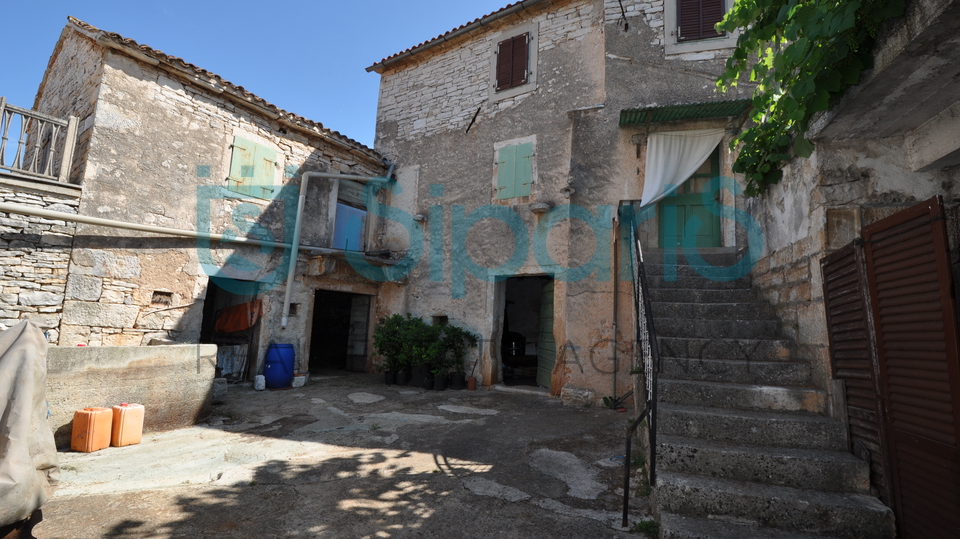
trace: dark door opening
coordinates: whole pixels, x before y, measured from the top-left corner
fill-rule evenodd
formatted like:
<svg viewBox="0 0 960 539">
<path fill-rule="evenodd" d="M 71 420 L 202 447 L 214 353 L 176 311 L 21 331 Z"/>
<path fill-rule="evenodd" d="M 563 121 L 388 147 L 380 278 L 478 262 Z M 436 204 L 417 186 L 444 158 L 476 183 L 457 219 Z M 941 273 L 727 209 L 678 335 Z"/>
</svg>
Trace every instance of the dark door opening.
<svg viewBox="0 0 960 539">
<path fill-rule="evenodd" d="M 506 282 L 501 349 L 501 357 L 503 365 L 503 378 L 506 385 L 525 385 L 551 388 L 551 377 L 555 362 L 556 348 L 553 336 L 554 305 L 553 300 L 554 281 L 551 277 L 543 276 L 508 278 Z"/>
<path fill-rule="evenodd" d="M 311 343 L 310 348 L 309 367 L 310 373 L 316 373 L 324 369 L 356 371 L 365 372 L 367 360 L 367 343 L 370 307 L 370 296 L 319 290 L 315 294 Z"/>
<path fill-rule="evenodd" d="M 256 368 L 255 352 L 258 348 L 259 323 L 261 312 L 261 307 L 256 294 L 246 295 L 232 292 L 217 285 L 217 278 L 210 278 L 204 301 L 199 343 L 218 344 L 216 376 L 225 378 L 232 383 L 252 379 L 256 373 L 251 371 Z M 257 286 L 251 285 L 243 288 L 255 290 Z"/>
</svg>

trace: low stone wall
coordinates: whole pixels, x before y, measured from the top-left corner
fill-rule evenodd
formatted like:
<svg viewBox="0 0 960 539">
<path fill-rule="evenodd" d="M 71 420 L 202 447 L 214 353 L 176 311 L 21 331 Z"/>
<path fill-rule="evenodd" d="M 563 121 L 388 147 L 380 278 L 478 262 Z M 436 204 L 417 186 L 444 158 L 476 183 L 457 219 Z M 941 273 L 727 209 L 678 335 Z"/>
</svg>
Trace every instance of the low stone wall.
<svg viewBox="0 0 960 539">
<path fill-rule="evenodd" d="M 47 358 L 47 400 L 49 405 L 51 426 L 54 431 L 58 448 L 69 448 L 74 412 L 87 407 L 111 407 L 122 402 L 140 403 L 145 406 L 144 432 L 160 431 L 192 425 L 210 414 L 217 345 L 198 345 L 150 346 L 140 347 L 112 346 L 92 347 L 49 347 Z"/>
</svg>

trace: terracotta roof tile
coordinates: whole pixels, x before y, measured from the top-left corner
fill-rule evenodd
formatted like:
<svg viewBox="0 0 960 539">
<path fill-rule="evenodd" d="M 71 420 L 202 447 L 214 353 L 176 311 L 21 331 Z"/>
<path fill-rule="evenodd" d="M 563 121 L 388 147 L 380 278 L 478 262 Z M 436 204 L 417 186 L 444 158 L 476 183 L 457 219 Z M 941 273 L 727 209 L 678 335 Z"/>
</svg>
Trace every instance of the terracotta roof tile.
<svg viewBox="0 0 960 539">
<path fill-rule="evenodd" d="M 122 46 L 134 49 L 148 57 L 172 66 L 195 77 L 203 85 L 210 86 L 235 95 L 252 104 L 266 110 L 280 118 L 319 134 L 337 139 L 342 143 L 355 147 L 359 150 L 368 152 L 379 158 L 379 154 L 375 150 L 336 131 L 326 128 L 320 123 L 282 109 L 248 91 L 244 87 L 236 85 L 209 71 L 186 61 L 181 58 L 169 55 L 116 33 L 104 31 L 74 17 L 68 17 L 68 21 L 84 32 L 95 34 L 97 39 L 104 38 Z"/>
</svg>

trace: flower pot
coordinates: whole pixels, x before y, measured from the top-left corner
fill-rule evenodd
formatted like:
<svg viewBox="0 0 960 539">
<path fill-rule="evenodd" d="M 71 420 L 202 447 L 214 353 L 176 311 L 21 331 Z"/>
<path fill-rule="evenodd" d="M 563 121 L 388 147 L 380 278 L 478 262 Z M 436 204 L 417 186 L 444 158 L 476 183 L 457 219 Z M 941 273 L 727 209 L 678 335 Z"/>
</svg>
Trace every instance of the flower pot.
<svg viewBox="0 0 960 539">
<path fill-rule="evenodd" d="M 387 370 L 389 371 L 384 371 L 385 385 L 393 385 L 397 383 L 397 373 L 394 371 Z"/>
<path fill-rule="evenodd" d="M 449 388 L 453 390 L 462 390 L 466 388 L 466 383 L 463 374 L 454 373 L 449 375 Z"/>
<path fill-rule="evenodd" d="M 471 391 L 476 390 L 476 378 L 472 376 L 467 378 L 467 389 Z"/>
<path fill-rule="evenodd" d="M 434 387 L 433 385 L 434 390 L 441 391 L 447 389 L 449 377 L 445 374 L 440 376 L 435 376 L 434 381 Z"/>
<path fill-rule="evenodd" d="M 413 365 L 411 368 L 411 373 L 410 384 L 415 387 L 424 387 L 424 380 L 426 375 L 429 371 L 428 366 L 424 365 Z"/>
<path fill-rule="evenodd" d="M 409 368 L 407 368 L 396 372 L 396 385 L 407 385 L 410 381 L 411 376 L 411 372 Z"/>
</svg>

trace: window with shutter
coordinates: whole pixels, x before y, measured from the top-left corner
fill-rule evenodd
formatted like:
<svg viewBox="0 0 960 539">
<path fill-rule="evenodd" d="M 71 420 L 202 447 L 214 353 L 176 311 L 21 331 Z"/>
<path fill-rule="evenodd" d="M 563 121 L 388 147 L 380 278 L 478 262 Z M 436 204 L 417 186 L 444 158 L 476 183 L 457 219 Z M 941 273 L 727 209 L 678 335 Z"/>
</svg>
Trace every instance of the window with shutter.
<svg viewBox="0 0 960 539">
<path fill-rule="evenodd" d="M 529 33 L 524 33 L 502 41 L 498 43 L 496 69 L 496 91 L 502 91 L 522 85 L 528 82 L 529 44 Z"/>
<path fill-rule="evenodd" d="M 726 36 L 725 32 L 716 32 L 715 25 L 722 20 L 726 10 L 725 0 L 677 0 L 677 42 L 683 42 L 721 37 Z"/>
<path fill-rule="evenodd" d="M 333 248 L 354 251 L 363 251 L 365 247 L 364 243 L 367 215 L 363 198 L 364 190 L 364 185 L 350 180 L 339 180 L 334 231 Z"/>
<path fill-rule="evenodd" d="M 240 137 L 234 137 L 230 168 L 230 173 L 227 180 L 227 188 L 235 192 L 258 198 L 271 199 L 274 191 L 274 181 L 277 158 L 277 151 Z"/>
<path fill-rule="evenodd" d="M 531 192 L 531 187 L 533 175 L 533 160 L 534 154 L 532 141 L 525 143 L 507 146 L 500 148 L 497 154 L 497 200 L 529 196 Z"/>
</svg>

